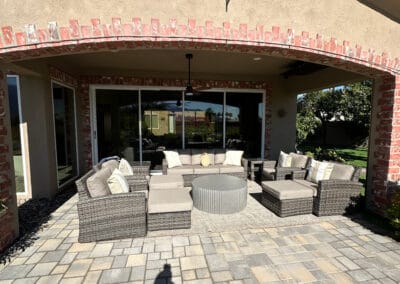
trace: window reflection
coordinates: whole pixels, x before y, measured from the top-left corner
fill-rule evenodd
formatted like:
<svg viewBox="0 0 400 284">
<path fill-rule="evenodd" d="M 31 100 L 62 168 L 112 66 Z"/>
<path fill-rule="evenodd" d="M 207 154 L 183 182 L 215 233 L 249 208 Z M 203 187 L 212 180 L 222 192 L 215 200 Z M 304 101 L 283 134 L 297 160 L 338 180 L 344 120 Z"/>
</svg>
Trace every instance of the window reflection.
<svg viewBox="0 0 400 284">
<path fill-rule="evenodd" d="M 185 102 L 185 136 L 186 148 L 210 148 L 214 147 L 223 148 L 223 93 L 217 92 L 203 92 L 193 96 L 186 97 Z"/>
</svg>

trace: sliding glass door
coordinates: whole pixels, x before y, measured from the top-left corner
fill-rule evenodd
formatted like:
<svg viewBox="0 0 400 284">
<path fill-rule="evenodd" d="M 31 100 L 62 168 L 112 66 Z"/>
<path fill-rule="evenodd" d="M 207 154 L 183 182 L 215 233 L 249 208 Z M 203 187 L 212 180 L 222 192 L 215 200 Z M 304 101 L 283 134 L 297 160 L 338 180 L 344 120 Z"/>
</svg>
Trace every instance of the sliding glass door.
<svg viewBox="0 0 400 284">
<path fill-rule="evenodd" d="M 133 90 L 97 89 L 93 88 L 92 99 L 94 136 L 94 151 L 98 153 L 98 161 L 95 157 L 95 163 L 105 157 L 117 155 L 132 161 L 140 161 L 149 160 L 154 165 L 161 163 L 163 156 L 162 151 L 166 149 L 197 148 L 219 148 L 242 149 L 247 157 L 262 157 L 264 108 L 262 92 L 233 92 L 215 91 L 199 92 L 192 96 L 184 96 L 183 91 L 170 89 L 162 90 L 141 89 Z"/>
<path fill-rule="evenodd" d="M 61 186 L 78 176 L 77 150 L 75 101 L 74 90 L 70 88 L 57 83 L 52 83 L 53 99 L 54 122 L 55 132 L 57 165 L 57 177 L 58 185 Z"/>
</svg>

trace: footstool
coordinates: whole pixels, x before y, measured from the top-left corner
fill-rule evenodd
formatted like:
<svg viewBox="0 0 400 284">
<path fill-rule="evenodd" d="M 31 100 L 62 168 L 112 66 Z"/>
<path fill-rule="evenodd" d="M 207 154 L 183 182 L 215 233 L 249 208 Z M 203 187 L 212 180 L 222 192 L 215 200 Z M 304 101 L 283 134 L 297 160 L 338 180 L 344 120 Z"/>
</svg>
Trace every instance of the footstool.
<svg viewBox="0 0 400 284">
<path fill-rule="evenodd" d="M 291 180 L 281 180 L 277 181 L 266 181 L 262 182 L 262 204 L 280 217 L 284 217 L 305 214 L 311 214 L 313 207 L 313 195 L 314 193 L 312 188 L 304 186 Z"/>
<path fill-rule="evenodd" d="M 151 176 L 149 184 L 149 190 L 155 190 L 174 189 L 183 189 L 184 187 L 184 181 L 182 175 L 176 174 L 170 174 L 166 175 L 159 175 Z"/>
<path fill-rule="evenodd" d="M 186 191 L 181 189 L 164 189 L 162 190 L 150 190 L 149 194 L 148 205 L 147 223 L 149 231 L 162 230 L 186 228 L 191 228 L 191 212 L 193 204 L 190 194 Z"/>
</svg>

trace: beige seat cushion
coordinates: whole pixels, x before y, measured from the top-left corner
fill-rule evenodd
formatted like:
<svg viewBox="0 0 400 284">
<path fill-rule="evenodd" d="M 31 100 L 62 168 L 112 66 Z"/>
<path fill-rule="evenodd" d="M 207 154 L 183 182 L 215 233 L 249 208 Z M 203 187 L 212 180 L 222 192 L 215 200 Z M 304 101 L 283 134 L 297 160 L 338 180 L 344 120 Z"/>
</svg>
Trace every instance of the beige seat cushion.
<svg viewBox="0 0 400 284">
<path fill-rule="evenodd" d="M 223 165 L 219 166 L 219 167 L 221 175 L 223 173 L 239 173 L 244 172 L 244 167 L 240 166 L 226 165 Z"/>
<path fill-rule="evenodd" d="M 119 167 L 119 162 L 117 160 L 113 159 L 111 160 L 109 160 L 101 164 L 101 168 L 109 168 L 111 172 L 111 173 L 116 169 Z"/>
<path fill-rule="evenodd" d="M 194 174 L 216 174 L 220 173 L 219 166 L 218 166 L 211 165 L 207 167 L 197 166 L 193 166 L 194 172 Z"/>
<path fill-rule="evenodd" d="M 263 168 L 262 175 L 265 178 L 269 180 L 274 180 L 275 176 L 275 172 L 276 172 L 275 168 Z"/>
<path fill-rule="evenodd" d="M 183 190 L 169 189 L 159 191 L 151 191 L 151 189 L 149 193 L 148 206 L 148 213 L 163 213 L 172 212 L 191 211 L 193 206 L 193 202 L 190 195 L 187 191 Z"/>
<path fill-rule="evenodd" d="M 167 175 L 174 174 L 181 174 L 179 175 L 188 174 L 193 174 L 193 166 L 189 165 L 185 166 L 184 166 L 173 168 L 169 168 L 167 171 Z"/>
<path fill-rule="evenodd" d="M 292 158 L 290 167 L 305 168 L 307 166 L 307 162 L 309 158 L 308 156 L 304 155 L 302 155 L 294 153 L 291 153 L 289 154 Z"/>
<path fill-rule="evenodd" d="M 192 164 L 192 160 L 191 149 L 181 149 L 179 150 L 178 151 L 180 160 L 183 166 L 184 165 L 190 165 Z"/>
<path fill-rule="evenodd" d="M 182 175 L 173 174 L 170 174 L 166 175 L 159 175 L 151 176 L 149 184 L 149 188 L 151 192 L 151 190 L 156 190 L 160 189 L 164 190 L 165 189 L 183 189 L 184 185 L 184 181 Z"/>
<path fill-rule="evenodd" d="M 294 182 L 295 182 L 302 185 L 313 189 L 313 196 L 316 196 L 317 194 L 317 190 L 318 186 L 317 184 L 307 180 L 294 180 Z"/>
<path fill-rule="evenodd" d="M 307 186 L 305 186 L 290 180 L 280 180 L 278 181 L 266 181 L 262 182 L 262 187 L 264 191 L 281 200 L 289 199 L 306 198 L 313 198 L 313 189 Z"/>
<path fill-rule="evenodd" d="M 218 165 L 219 164 L 223 164 L 224 160 L 225 162 L 226 155 L 226 151 L 223 149 L 215 149 L 214 152 L 214 164 Z"/>
<path fill-rule="evenodd" d="M 110 190 L 107 184 L 107 180 L 111 175 L 111 171 L 109 167 L 106 167 L 101 169 L 90 177 L 88 178 L 86 182 L 88 191 L 90 196 L 93 197 L 99 197 L 109 195 L 111 194 Z"/>
<path fill-rule="evenodd" d="M 333 168 L 332 172 L 330 176 L 330 179 L 349 180 L 351 180 L 355 170 L 353 166 L 349 165 L 334 163 L 333 164 Z"/>
</svg>

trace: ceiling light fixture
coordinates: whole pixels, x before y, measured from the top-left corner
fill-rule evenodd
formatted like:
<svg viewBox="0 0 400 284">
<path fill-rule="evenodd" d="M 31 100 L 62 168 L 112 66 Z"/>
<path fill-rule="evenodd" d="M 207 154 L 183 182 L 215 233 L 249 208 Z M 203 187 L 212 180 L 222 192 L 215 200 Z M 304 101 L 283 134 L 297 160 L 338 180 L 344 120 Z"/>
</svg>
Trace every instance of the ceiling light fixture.
<svg viewBox="0 0 400 284">
<path fill-rule="evenodd" d="M 254 57 L 253 60 L 255 61 L 259 61 L 263 58 L 259 57 Z"/>
</svg>

